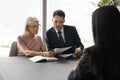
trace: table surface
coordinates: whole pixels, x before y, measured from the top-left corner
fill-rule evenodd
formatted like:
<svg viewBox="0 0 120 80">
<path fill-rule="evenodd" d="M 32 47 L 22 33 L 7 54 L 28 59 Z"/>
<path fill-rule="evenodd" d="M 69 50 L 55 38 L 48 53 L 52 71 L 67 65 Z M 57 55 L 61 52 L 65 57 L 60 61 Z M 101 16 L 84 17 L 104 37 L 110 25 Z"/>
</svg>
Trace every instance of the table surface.
<svg viewBox="0 0 120 80">
<path fill-rule="evenodd" d="M 70 71 L 74 69 L 76 60 L 62 60 L 51 62 L 43 62 L 35 63 L 31 61 L 26 57 L 7 57 L 3 58 L 0 58 L 0 80 L 67 80 L 68 78 L 68 74 L 69 76 Z"/>
</svg>

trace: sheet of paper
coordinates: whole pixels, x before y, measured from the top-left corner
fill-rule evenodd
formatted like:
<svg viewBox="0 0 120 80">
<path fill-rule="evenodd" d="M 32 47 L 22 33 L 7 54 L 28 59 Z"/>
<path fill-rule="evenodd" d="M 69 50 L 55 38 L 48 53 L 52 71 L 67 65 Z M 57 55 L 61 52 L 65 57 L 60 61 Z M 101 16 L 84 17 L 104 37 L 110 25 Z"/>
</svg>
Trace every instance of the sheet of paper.
<svg viewBox="0 0 120 80">
<path fill-rule="evenodd" d="M 66 54 L 58 55 L 64 58 L 66 58 L 74 55 L 73 54 L 73 53 L 69 54 Z"/>
<path fill-rule="evenodd" d="M 71 46 L 68 47 L 59 48 L 55 48 L 54 50 L 54 53 L 61 53 L 71 48 Z"/>
<path fill-rule="evenodd" d="M 55 57 L 47 57 L 39 56 L 35 56 L 28 59 L 34 62 L 40 61 L 44 59 L 46 59 L 46 61 L 59 60 Z"/>
</svg>

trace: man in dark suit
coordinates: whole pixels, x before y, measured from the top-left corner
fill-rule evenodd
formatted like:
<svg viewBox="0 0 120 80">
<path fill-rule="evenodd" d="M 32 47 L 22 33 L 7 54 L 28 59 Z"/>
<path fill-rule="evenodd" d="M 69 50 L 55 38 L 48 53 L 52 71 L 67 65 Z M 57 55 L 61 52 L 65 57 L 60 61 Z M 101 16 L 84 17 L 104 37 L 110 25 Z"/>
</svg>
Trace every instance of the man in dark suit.
<svg viewBox="0 0 120 80">
<path fill-rule="evenodd" d="M 65 19 L 65 13 L 61 10 L 56 10 L 55 12 L 54 10 L 53 17 L 52 21 L 54 25 L 54 26 L 47 31 L 46 34 L 46 42 L 48 50 L 54 50 L 56 48 L 68 47 L 71 46 L 71 48 L 62 53 L 70 54 L 68 53 L 73 53 L 77 55 L 81 55 L 80 54 L 84 48 L 84 47 L 79 36 L 75 27 L 73 26 L 64 25 Z M 59 40 L 60 36 L 62 36 L 61 42 L 60 39 Z M 60 33 L 61 35 L 59 35 L 59 31 Z"/>
</svg>

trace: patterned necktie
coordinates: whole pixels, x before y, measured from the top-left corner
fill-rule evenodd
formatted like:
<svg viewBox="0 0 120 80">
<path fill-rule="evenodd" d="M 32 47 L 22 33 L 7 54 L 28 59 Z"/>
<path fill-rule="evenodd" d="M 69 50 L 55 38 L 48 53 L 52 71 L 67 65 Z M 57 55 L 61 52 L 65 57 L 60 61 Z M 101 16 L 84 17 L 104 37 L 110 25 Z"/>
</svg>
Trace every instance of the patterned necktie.
<svg viewBox="0 0 120 80">
<path fill-rule="evenodd" d="M 58 32 L 59 36 L 59 40 L 61 47 L 64 47 L 64 42 L 63 38 L 61 34 L 63 32 L 59 31 Z"/>
</svg>

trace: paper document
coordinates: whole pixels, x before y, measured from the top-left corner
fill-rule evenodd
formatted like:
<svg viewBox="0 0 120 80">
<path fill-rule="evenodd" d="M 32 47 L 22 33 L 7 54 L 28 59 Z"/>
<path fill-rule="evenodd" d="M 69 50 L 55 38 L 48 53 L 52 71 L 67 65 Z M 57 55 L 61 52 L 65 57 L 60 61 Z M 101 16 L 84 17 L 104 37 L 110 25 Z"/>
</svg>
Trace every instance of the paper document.
<svg viewBox="0 0 120 80">
<path fill-rule="evenodd" d="M 63 54 L 59 55 L 60 57 L 67 58 L 74 55 L 73 54 L 73 53 L 69 54 Z"/>
<path fill-rule="evenodd" d="M 47 57 L 39 56 L 35 56 L 28 59 L 32 61 L 32 62 L 45 61 L 54 61 L 59 59 L 55 57 Z"/>
<path fill-rule="evenodd" d="M 71 48 L 71 46 L 69 47 L 57 48 L 54 49 L 54 53 L 61 53 Z"/>
</svg>

